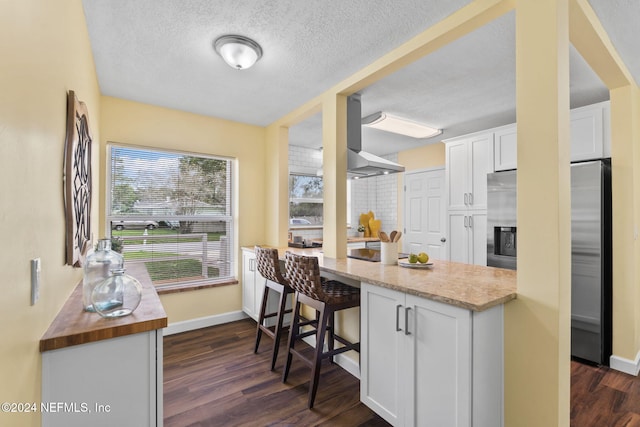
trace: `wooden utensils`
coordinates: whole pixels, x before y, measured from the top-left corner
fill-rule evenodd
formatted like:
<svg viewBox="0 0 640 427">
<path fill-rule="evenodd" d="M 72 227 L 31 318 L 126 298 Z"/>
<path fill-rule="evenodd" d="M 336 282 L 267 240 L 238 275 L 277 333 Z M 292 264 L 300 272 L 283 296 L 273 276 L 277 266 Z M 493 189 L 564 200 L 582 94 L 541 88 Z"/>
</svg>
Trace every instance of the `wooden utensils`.
<svg viewBox="0 0 640 427">
<path fill-rule="evenodd" d="M 383 242 L 398 242 L 402 236 L 402 232 L 400 231 L 393 230 L 388 236 L 386 232 L 382 231 L 379 232 L 379 237 L 382 243 Z"/>
</svg>

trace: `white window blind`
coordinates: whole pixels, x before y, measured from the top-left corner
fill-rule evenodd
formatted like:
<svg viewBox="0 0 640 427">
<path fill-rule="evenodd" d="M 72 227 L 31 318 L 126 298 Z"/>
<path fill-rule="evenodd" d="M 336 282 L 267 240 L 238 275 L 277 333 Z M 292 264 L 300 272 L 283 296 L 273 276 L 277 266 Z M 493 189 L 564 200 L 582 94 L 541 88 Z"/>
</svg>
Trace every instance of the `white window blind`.
<svg viewBox="0 0 640 427">
<path fill-rule="evenodd" d="M 107 222 L 114 247 L 119 247 L 124 257 L 127 273 L 143 281 L 148 281 L 159 287 L 170 287 L 208 283 L 225 280 L 231 277 L 233 261 L 231 248 L 232 222 L 231 177 L 232 161 L 228 159 L 183 153 L 125 147 L 109 144 L 110 169 L 108 173 Z"/>
</svg>

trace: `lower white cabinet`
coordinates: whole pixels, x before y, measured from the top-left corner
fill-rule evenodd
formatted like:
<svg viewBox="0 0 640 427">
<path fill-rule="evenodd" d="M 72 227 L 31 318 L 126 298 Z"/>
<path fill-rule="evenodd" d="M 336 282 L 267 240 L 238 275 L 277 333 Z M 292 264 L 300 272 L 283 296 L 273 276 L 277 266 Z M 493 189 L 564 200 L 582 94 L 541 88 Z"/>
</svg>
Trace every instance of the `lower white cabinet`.
<svg viewBox="0 0 640 427">
<path fill-rule="evenodd" d="M 486 265 L 487 237 L 487 215 L 486 211 L 449 211 L 448 216 L 448 232 L 449 238 L 448 242 L 449 256 L 450 261 L 481 265 Z"/>
<path fill-rule="evenodd" d="M 42 413 L 42 427 L 128 426 L 151 427 L 163 426 L 163 362 L 162 329 L 149 331 L 42 352 L 42 407 L 37 409 Z"/>
<path fill-rule="evenodd" d="M 245 313 L 257 321 L 258 319 L 265 286 L 265 278 L 261 276 L 257 270 L 256 257 L 253 251 L 243 249 L 242 266 L 242 308 Z"/>
<path fill-rule="evenodd" d="M 476 312 L 362 282 L 361 320 L 361 401 L 394 426 L 475 427 L 499 427 L 503 425 L 503 321 L 502 306 L 497 306 L 482 312 Z"/>
</svg>

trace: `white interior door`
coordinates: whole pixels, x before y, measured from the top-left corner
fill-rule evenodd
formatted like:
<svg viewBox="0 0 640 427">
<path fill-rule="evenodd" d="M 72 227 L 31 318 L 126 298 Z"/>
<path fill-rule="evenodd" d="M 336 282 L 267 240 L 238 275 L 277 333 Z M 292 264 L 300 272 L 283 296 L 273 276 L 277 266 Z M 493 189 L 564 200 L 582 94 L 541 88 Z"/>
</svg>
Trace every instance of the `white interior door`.
<svg viewBox="0 0 640 427">
<path fill-rule="evenodd" d="M 443 168 L 426 171 L 405 173 L 405 197 L 403 251 L 414 253 L 425 252 L 433 259 L 446 259 L 446 240 L 445 173 Z"/>
</svg>

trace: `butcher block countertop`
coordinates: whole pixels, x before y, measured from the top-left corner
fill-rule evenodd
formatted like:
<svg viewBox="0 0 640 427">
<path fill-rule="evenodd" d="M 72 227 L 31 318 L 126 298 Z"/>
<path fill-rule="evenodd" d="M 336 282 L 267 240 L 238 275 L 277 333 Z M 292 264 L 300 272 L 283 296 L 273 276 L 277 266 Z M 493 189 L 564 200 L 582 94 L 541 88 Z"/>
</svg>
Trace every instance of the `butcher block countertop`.
<svg viewBox="0 0 640 427">
<path fill-rule="evenodd" d="M 128 335 L 164 328 L 167 324 L 167 316 L 155 288 L 151 285 L 143 285 L 142 299 L 139 306 L 131 315 L 110 319 L 103 318 L 97 313 L 91 313 L 83 311 L 82 294 L 82 281 L 76 287 L 40 341 L 40 351 L 42 352 Z"/>
<path fill-rule="evenodd" d="M 482 311 L 497 305 L 503 304 L 516 298 L 516 271 L 498 268 L 474 265 L 438 260 L 434 260 L 431 268 L 419 269 L 407 268 L 396 265 L 384 265 L 379 262 L 371 262 L 348 258 L 338 259 L 324 257 L 320 249 L 302 249 L 283 247 L 278 249 L 280 258 L 284 259 L 286 251 L 303 255 L 318 257 L 321 271 L 418 296 L 475 311 Z M 254 247 L 247 247 L 249 251 Z"/>
</svg>

